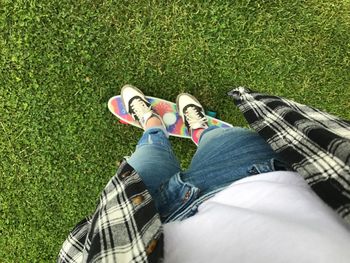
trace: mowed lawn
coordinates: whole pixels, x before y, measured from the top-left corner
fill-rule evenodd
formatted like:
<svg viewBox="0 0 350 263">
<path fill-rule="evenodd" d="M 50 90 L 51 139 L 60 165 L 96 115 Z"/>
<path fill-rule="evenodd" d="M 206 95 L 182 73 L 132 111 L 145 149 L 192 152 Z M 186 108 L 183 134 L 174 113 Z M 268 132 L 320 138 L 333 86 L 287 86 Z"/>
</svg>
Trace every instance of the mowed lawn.
<svg viewBox="0 0 350 263">
<path fill-rule="evenodd" d="M 247 86 L 254 90 L 286 97 L 321 109 L 350 120 L 350 4 L 349 0 L 273 1 L 179 1 L 45 0 L 0 0 L 0 7 L 0 218 L 0 262 L 51 262 L 55 260 L 62 243 L 75 224 L 94 210 L 100 192 L 114 173 L 121 158 L 131 154 L 142 131 L 136 128 L 120 124 L 107 109 L 107 100 L 118 93 L 125 83 L 134 84 L 149 95 L 174 100 L 179 92 L 189 92 L 196 96 L 207 109 L 217 111 L 220 118 L 239 126 L 246 126 L 246 122 L 226 94 L 232 87 Z M 171 140 L 184 168 L 188 165 L 196 147 L 188 140 L 171 138 Z"/>
</svg>

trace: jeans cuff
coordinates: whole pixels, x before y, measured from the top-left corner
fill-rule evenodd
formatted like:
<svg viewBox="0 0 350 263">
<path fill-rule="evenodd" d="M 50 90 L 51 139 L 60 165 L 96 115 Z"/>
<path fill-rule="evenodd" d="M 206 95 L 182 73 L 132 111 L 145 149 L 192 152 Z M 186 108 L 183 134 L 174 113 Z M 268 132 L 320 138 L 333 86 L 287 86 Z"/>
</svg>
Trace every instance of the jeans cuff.
<svg viewBox="0 0 350 263">
<path fill-rule="evenodd" d="M 156 126 L 149 128 L 144 131 L 144 134 L 146 134 L 161 130 L 164 133 L 167 138 L 169 138 L 169 134 L 165 127 L 163 126 Z"/>
<path fill-rule="evenodd" d="M 203 131 L 199 140 L 198 143 L 199 144 L 204 135 L 209 132 L 215 129 L 219 128 L 221 127 L 215 126 L 209 126 L 208 128 Z"/>
</svg>

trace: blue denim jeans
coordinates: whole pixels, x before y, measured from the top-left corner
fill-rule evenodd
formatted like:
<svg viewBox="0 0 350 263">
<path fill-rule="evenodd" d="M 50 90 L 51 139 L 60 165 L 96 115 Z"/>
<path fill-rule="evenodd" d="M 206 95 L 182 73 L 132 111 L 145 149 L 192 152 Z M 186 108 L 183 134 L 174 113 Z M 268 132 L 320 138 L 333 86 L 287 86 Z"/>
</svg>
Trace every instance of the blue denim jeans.
<svg viewBox="0 0 350 263">
<path fill-rule="evenodd" d="M 181 170 L 180 165 L 174 154 L 166 133 L 163 129 L 156 127 L 145 131 L 137 146 L 135 151 L 127 161 L 140 175 L 154 200 L 157 209 L 163 222 L 180 220 L 195 214 L 200 203 L 207 199 L 233 182 L 248 176 L 278 170 L 287 170 L 287 167 L 279 157 L 263 139 L 255 132 L 242 128 L 226 128 L 210 127 L 202 133 L 197 150 L 188 169 L 184 171 Z"/>
</svg>

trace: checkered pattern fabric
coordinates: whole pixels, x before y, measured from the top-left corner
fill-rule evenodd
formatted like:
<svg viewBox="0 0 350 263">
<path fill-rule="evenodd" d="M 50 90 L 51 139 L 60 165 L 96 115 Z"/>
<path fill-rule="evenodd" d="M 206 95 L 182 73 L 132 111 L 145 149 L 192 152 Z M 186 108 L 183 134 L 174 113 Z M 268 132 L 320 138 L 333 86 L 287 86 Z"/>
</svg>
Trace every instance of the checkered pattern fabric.
<svg viewBox="0 0 350 263">
<path fill-rule="evenodd" d="M 229 92 L 229 95 L 233 97 L 235 103 L 243 113 L 250 126 L 260 134 L 271 146 L 278 153 L 307 181 L 314 191 L 348 223 L 350 223 L 350 123 L 346 121 L 311 107 L 306 106 L 283 98 L 256 93 L 244 88 L 240 87 Z"/>
<path fill-rule="evenodd" d="M 120 167 L 116 175 L 112 178 L 103 191 L 96 209 L 93 215 L 80 222 L 71 232 L 61 248 L 57 262 L 135 262 L 139 263 L 148 262 L 161 262 L 163 255 L 163 234 L 160 218 L 156 211 L 153 201 L 139 175 L 124 161 Z"/>
</svg>

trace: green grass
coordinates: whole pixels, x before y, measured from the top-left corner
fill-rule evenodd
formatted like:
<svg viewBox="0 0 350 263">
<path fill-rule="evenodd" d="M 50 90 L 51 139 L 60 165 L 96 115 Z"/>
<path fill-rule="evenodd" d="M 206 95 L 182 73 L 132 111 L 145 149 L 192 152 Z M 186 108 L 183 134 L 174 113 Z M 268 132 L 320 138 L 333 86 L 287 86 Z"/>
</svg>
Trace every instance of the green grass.
<svg viewBox="0 0 350 263">
<path fill-rule="evenodd" d="M 218 111 L 219 117 L 236 125 L 247 125 L 225 94 L 232 87 L 243 85 L 259 91 L 282 96 L 317 107 L 344 118 L 350 119 L 350 2 L 333 0 L 293 1 L 199 1 L 148 1 L 50 0 L 44 1 L 0 0 L 0 157 L 0 262 L 49 262 L 54 260 L 64 239 L 75 224 L 94 209 L 99 194 L 116 169 L 118 160 L 132 152 L 142 131 L 132 127 L 120 125 L 108 111 L 106 104 L 111 95 L 118 94 L 123 83 L 132 83 L 149 95 L 175 100 L 177 94 L 184 91 L 194 94 L 208 108 Z M 176 153 L 181 157 L 183 167 L 187 166 L 195 149 L 189 140 L 172 139 Z"/>
</svg>

